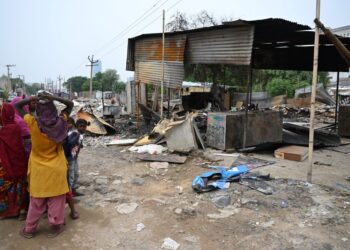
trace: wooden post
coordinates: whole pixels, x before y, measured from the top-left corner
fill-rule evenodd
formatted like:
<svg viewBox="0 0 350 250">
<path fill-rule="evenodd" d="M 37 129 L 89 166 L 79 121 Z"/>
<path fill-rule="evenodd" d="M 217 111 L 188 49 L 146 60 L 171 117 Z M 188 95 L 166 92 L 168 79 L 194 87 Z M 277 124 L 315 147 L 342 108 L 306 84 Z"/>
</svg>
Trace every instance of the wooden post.
<svg viewBox="0 0 350 250">
<path fill-rule="evenodd" d="M 156 112 L 157 112 L 158 101 L 159 87 L 160 86 L 154 86 L 154 91 L 152 95 L 152 110 Z M 160 109 L 162 110 L 162 103 Z"/>
<path fill-rule="evenodd" d="M 314 137 L 314 130 L 315 110 L 315 106 L 316 88 L 318 76 L 318 65 L 319 43 L 319 33 L 320 31 L 317 25 L 315 25 L 315 35 L 314 48 L 313 69 L 312 83 L 311 102 L 310 118 L 309 139 L 309 146 L 308 150 L 309 158 L 309 164 L 307 174 L 307 180 L 310 184 L 312 181 L 312 177 L 313 159 Z M 316 0 L 316 19 L 320 19 L 320 0 Z"/>
</svg>

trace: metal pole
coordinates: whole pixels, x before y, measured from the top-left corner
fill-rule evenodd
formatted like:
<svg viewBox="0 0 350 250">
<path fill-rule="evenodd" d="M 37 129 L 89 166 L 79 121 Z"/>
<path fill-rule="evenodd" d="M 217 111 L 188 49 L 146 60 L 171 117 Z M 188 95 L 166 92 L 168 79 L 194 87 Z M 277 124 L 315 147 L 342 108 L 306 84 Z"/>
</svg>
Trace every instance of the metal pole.
<svg viewBox="0 0 350 250">
<path fill-rule="evenodd" d="M 93 63 L 92 65 L 93 58 L 93 54 L 92 57 L 90 69 L 90 81 L 89 92 L 89 96 L 91 100 L 92 98 L 92 85 L 93 81 L 92 77 L 93 71 Z"/>
<path fill-rule="evenodd" d="M 309 160 L 309 164 L 307 174 L 307 181 L 311 183 L 312 181 L 313 156 L 314 140 L 314 129 L 315 111 L 315 107 L 316 87 L 317 83 L 318 65 L 319 43 L 319 33 L 320 31 L 317 25 L 315 25 L 315 35 L 314 48 L 313 69 L 312 85 L 311 100 L 310 120 L 309 137 L 309 150 L 308 154 Z M 320 0 L 316 0 L 316 18 L 320 20 Z"/>
<path fill-rule="evenodd" d="M 170 92 L 171 90 L 168 86 L 168 112 L 167 117 L 169 120 L 170 116 Z"/>
<path fill-rule="evenodd" d="M 337 131 L 338 116 L 339 106 L 339 102 L 338 104 L 339 100 L 339 69 L 337 72 L 337 79 L 336 94 L 336 101 L 335 116 L 335 124 L 334 122 L 335 127 L 335 131 Z"/>
<path fill-rule="evenodd" d="M 161 90 L 161 99 L 160 112 L 160 116 L 163 117 L 163 96 L 164 78 L 165 78 L 164 71 L 164 62 L 165 54 L 164 56 L 165 50 L 165 16 L 165 10 L 163 10 L 162 27 L 162 73 Z"/>
</svg>

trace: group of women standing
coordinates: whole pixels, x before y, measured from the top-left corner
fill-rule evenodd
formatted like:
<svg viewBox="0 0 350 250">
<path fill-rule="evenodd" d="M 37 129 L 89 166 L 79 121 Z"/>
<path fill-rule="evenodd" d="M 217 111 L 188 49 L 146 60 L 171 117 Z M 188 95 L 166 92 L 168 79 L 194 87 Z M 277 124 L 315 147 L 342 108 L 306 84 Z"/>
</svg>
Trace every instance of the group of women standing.
<svg viewBox="0 0 350 250">
<path fill-rule="evenodd" d="M 28 99 L 17 98 L 10 103 L 3 103 L 0 107 L 0 219 L 19 216 L 20 219 L 26 219 L 25 227 L 21 230 L 21 235 L 27 238 L 34 237 L 40 218 L 47 211 L 49 222 L 51 226 L 51 232 L 48 236 L 54 237 L 63 231 L 64 222 L 65 195 L 69 190 L 67 180 L 67 162 L 64 155 L 63 142 L 67 135 L 67 120 L 74 104 L 68 100 L 48 94 L 42 94 L 37 97 L 32 97 Z M 66 109 L 59 115 L 53 101 L 57 101 L 66 105 Z"/>
</svg>

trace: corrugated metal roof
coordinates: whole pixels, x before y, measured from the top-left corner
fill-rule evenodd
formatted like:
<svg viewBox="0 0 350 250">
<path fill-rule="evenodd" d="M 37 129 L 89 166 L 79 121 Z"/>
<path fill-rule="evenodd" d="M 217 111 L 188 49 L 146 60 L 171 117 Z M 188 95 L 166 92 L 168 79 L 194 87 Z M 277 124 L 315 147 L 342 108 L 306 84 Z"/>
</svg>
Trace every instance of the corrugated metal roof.
<svg viewBox="0 0 350 250">
<path fill-rule="evenodd" d="M 256 69 L 311 70 L 312 70 L 312 62 L 314 33 L 309 26 L 300 24 L 286 20 L 277 18 L 250 21 L 240 20 L 225 23 L 220 25 L 192 30 L 166 33 L 166 38 L 178 40 L 180 35 L 184 44 L 187 36 L 186 56 L 183 60 L 182 56 L 182 51 L 175 52 L 171 49 L 168 56 L 169 61 L 184 60 L 188 63 L 201 64 L 218 64 L 251 65 Z M 128 51 L 127 66 L 127 70 L 135 70 L 135 62 L 147 60 L 156 61 L 160 61 L 160 48 L 159 44 L 162 34 L 158 33 L 155 34 L 146 34 L 130 39 L 128 50 L 134 51 Z M 323 35 L 320 35 L 320 44 L 319 71 L 348 71 L 348 66 L 340 56 L 333 46 Z M 136 53 L 133 43 L 146 43 L 140 47 L 149 47 L 147 51 L 140 50 L 136 58 L 134 53 Z M 339 38 L 349 50 L 350 48 L 350 38 Z M 152 43 L 151 40 L 159 42 Z M 178 75 L 176 79 L 181 78 Z"/>
<path fill-rule="evenodd" d="M 186 58 L 188 63 L 193 64 L 220 64 L 243 65 L 250 65 L 251 61 L 252 48 L 253 44 L 254 30 L 254 26 L 243 26 L 226 29 L 214 30 L 192 33 L 194 34 L 188 34 L 188 44 L 186 50 Z"/>
</svg>

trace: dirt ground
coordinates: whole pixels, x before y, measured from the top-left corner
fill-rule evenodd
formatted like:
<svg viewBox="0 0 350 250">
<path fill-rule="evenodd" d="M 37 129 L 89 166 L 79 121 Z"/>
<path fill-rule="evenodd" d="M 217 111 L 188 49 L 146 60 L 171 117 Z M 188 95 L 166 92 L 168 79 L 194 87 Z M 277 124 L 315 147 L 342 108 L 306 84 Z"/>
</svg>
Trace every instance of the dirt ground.
<svg viewBox="0 0 350 250">
<path fill-rule="evenodd" d="M 85 193 L 77 205 L 81 217 L 73 222 L 68 216 L 69 208 L 66 209 L 66 231 L 54 240 L 46 237 L 48 227 L 46 219 L 42 219 L 38 232 L 35 238 L 29 240 L 19 237 L 18 232 L 24 224 L 14 219 L 0 221 L 0 249 L 160 249 L 164 238 L 169 237 L 181 245 L 178 249 L 343 249 L 350 249 L 350 182 L 344 179 L 350 175 L 349 161 L 350 155 L 328 149 L 316 150 L 315 155 L 314 180 L 312 185 L 305 182 L 307 161 L 301 163 L 274 159 L 271 152 L 253 155 L 258 158 L 277 161 L 275 164 L 254 170 L 269 174 L 277 179 L 268 181 L 274 191 L 272 195 L 267 195 L 234 182 L 228 189 L 200 194 L 195 193 L 190 186 L 194 176 L 209 170 L 195 164 L 207 161 L 197 153 L 189 156 L 185 164 L 180 165 L 170 164 L 167 169 L 152 170 L 148 163 L 137 161 L 134 154 L 124 151 L 126 147 L 85 147 L 80 156 L 80 191 Z M 136 209 L 128 214 L 122 214 L 117 211 L 120 205 L 126 203 L 135 203 Z M 218 208 L 212 200 L 221 195 L 228 197 L 229 203 L 225 208 Z M 146 228 L 137 232 L 137 226 L 141 222 Z M 350 151 L 350 146 L 346 146 L 345 150 Z"/>
</svg>

